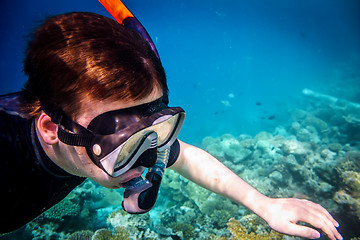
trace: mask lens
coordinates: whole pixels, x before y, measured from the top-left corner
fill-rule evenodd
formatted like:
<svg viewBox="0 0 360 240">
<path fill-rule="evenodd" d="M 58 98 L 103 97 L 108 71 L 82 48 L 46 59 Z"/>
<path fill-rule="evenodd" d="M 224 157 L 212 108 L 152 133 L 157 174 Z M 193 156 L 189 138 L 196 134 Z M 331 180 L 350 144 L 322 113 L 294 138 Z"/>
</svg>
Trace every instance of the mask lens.
<svg viewBox="0 0 360 240">
<path fill-rule="evenodd" d="M 141 130 L 130 137 L 126 142 L 122 148 L 117 158 L 114 168 L 115 169 L 123 168 L 127 164 L 132 161 L 135 155 L 138 154 L 139 149 L 142 149 L 142 145 L 144 144 L 144 140 L 151 134 L 155 134 L 158 138 L 151 137 L 152 141 L 151 145 L 160 146 L 162 146 L 168 143 L 173 135 L 175 129 L 177 125 L 179 114 L 173 115 L 175 116 L 170 115 L 166 115 L 159 118 L 154 122 L 154 125 Z"/>
<path fill-rule="evenodd" d="M 177 114 L 173 116 L 169 115 L 164 116 L 160 118 L 155 121 L 153 126 L 146 128 L 149 130 L 156 132 L 158 135 L 158 146 L 161 146 L 168 143 L 172 136 L 176 127 L 178 122 L 179 114 Z"/>
<path fill-rule="evenodd" d="M 118 156 L 115 164 L 114 169 L 122 168 L 125 165 L 130 161 L 131 161 L 135 154 L 139 149 L 144 142 L 144 141 L 151 133 L 153 136 L 154 140 L 149 140 L 152 141 L 156 141 L 156 133 L 147 129 L 144 129 L 140 131 L 131 136 L 126 142 L 122 148 Z"/>
</svg>

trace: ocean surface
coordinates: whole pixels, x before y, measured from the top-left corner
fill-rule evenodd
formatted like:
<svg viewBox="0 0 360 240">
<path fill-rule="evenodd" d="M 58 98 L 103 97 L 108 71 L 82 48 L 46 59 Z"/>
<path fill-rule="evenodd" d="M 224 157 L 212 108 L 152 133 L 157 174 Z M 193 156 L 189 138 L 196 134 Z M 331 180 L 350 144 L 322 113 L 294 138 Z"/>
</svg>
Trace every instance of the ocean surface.
<svg viewBox="0 0 360 240">
<path fill-rule="evenodd" d="M 143 24 L 154 41 L 167 74 L 170 93 L 170 105 L 183 107 L 187 114 L 179 139 L 205 149 L 265 194 L 275 197 L 304 197 L 322 204 L 339 219 L 341 225 L 340 232 L 349 239 L 360 236 L 360 2 L 356 0 L 320 0 L 316 1 L 284 0 L 211 0 L 207 1 L 173 0 L 123 0 L 125 4 Z M 268 226 L 245 209 L 196 187 L 168 170 L 157 204 L 147 217 L 141 219 L 142 224 L 124 225 L 121 221 L 140 222 L 137 218 L 120 213 L 122 192 L 106 190 L 89 181 L 75 191 L 66 204 L 76 205 L 74 212 L 55 218 L 48 215 L 23 228 L 9 236 L 0 236 L 5 239 L 68 239 L 72 233 L 83 230 L 95 232 L 100 228 L 113 230 L 112 240 L 118 233 L 115 229 L 127 232 L 122 239 L 238 239 L 242 239 L 231 230 L 229 219 L 233 218 L 250 232 L 266 235 L 269 231 Z M 28 35 L 46 16 L 74 11 L 89 11 L 111 17 L 97 0 L 56 1 L 34 0 L 4 1 L 1 5 L 0 38 L 0 94 L 19 91 L 26 80 L 22 70 L 22 63 Z M 226 208 L 213 210 L 218 202 L 225 202 Z M 89 194 L 86 189 L 97 190 Z M 279 239 L 291 239 L 279 235 Z"/>
</svg>

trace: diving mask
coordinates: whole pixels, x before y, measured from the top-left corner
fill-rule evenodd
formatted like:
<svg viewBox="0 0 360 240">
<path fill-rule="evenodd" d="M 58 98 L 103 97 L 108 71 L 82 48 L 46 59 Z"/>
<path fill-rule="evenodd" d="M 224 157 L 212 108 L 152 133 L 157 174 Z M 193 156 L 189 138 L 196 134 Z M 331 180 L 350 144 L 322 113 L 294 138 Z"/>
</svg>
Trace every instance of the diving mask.
<svg viewBox="0 0 360 240">
<path fill-rule="evenodd" d="M 128 108 L 106 112 L 95 117 L 86 128 L 75 122 L 65 115 L 57 112 L 50 111 L 51 120 L 59 125 L 58 132 L 58 137 L 60 141 L 68 145 L 85 147 L 89 158 L 99 167 L 112 177 L 116 177 L 124 173 L 130 169 L 142 166 L 149 168 L 155 165 L 157 158 L 157 152 L 161 152 L 170 147 L 177 138 L 185 117 L 185 113 L 183 109 L 179 107 L 168 107 L 160 98 L 152 102 Z"/>
</svg>

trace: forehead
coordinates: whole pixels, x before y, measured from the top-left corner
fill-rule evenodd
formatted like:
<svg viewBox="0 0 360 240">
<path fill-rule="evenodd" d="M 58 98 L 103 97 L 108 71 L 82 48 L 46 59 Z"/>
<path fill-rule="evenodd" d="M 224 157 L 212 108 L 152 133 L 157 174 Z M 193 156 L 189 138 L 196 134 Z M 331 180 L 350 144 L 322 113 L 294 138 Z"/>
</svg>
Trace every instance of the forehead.
<svg viewBox="0 0 360 240">
<path fill-rule="evenodd" d="M 144 99 L 126 102 L 119 100 L 115 101 L 109 99 L 100 101 L 98 100 L 84 99 L 84 102 L 82 104 L 82 109 L 78 115 L 76 121 L 83 126 L 86 127 L 88 126 L 92 119 L 101 114 L 107 112 L 136 106 L 142 104 L 151 102 L 161 97 L 162 93 L 159 91 L 155 91 Z"/>
</svg>

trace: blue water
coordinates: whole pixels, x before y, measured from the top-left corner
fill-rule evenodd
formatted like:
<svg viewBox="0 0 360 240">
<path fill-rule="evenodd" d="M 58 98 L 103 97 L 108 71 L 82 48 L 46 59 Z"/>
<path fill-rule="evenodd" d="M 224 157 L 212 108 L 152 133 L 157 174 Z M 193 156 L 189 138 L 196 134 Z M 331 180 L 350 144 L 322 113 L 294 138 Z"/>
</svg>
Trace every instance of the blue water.
<svg viewBox="0 0 360 240">
<path fill-rule="evenodd" d="M 244 133 L 254 136 L 261 131 L 273 131 L 276 127 L 288 124 L 290 119 L 289 112 L 294 109 L 304 107 L 305 98 L 300 91 L 305 88 L 360 103 L 360 2 L 356 0 L 320 0 L 316 1 L 284 0 L 224 0 L 194 1 L 187 0 L 177 1 L 173 0 L 137 1 L 124 0 L 124 2 L 144 25 L 154 40 L 167 73 L 170 92 L 170 104 L 182 106 L 187 112 L 186 121 L 179 138 L 194 145 L 200 146 L 203 138 L 208 136 L 217 137 L 227 133 L 237 136 Z M 30 1 L 22 0 L 4 1 L 1 6 L 2 12 L 0 24 L 1 37 L 0 42 L 0 93 L 6 93 L 20 90 L 26 79 L 22 72 L 22 63 L 27 36 L 45 16 L 72 11 L 90 11 L 111 17 L 96 0 L 57 1 L 39 0 Z"/>
<path fill-rule="evenodd" d="M 339 1 L 333 0 L 309 1 L 164 1 L 124 1 L 146 27 L 156 44 L 167 72 L 171 101 L 172 105 L 180 105 L 188 112 L 186 123 L 181 134 L 181 139 L 197 145 L 204 136 L 217 136 L 223 133 L 230 133 L 237 135 L 244 133 L 253 135 L 262 130 L 274 127 L 276 122 L 263 120 L 274 115 L 278 121 L 286 117 L 286 111 L 297 97 L 301 96 L 301 90 L 305 87 L 316 90 L 327 91 L 331 84 L 338 84 L 348 75 L 359 75 L 360 57 L 360 4 L 358 0 Z M 1 51 L 0 70 L 0 92 L 4 93 L 19 90 L 25 81 L 22 71 L 22 62 L 26 40 L 30 31 L 46 16 L 71 11 L 90 11 L 110 16 L 96 0 L 60 1 L 24 1 L 16 0 L 2 2 L 0 53 Z M 261 101 L 262 105 L 257 107 L 256 103 Z"/>
</svg>

